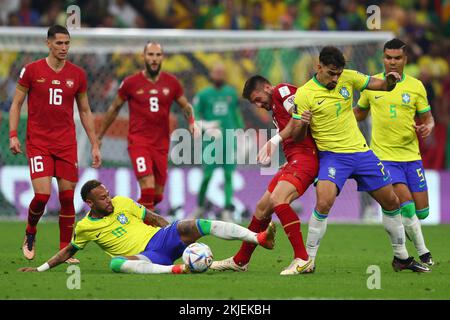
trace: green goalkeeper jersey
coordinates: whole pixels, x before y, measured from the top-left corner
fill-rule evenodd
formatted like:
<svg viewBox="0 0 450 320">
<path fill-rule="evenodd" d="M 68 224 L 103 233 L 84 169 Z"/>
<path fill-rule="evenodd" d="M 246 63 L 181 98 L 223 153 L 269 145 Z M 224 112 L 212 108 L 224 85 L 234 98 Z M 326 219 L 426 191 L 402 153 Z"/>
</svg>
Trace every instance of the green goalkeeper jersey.
<svg viewBox="0 0 450 320">
<path fill-rule="evenodd" d="M 219 123 L 222 130 L 228 129 L 243 128 L 243 120 L 239 108 L 238 97 L 235 89 L 231 86 L 227 85 L 223 85 L 220 89 L 213 86 L 208 87 L 200 91 L 193 99 L 196 119 L 208 121 L 216 121 Z"/>
</svg>

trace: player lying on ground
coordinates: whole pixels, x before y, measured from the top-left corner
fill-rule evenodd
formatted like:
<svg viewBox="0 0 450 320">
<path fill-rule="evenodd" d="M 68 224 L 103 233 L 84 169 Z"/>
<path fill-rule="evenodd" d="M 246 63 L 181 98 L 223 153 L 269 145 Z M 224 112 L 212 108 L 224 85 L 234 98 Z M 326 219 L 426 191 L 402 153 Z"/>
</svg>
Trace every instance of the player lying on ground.
<svg viewBox="0 0 450 320">
<path fill-rule="evenodd" d="M 430 135 L 434 127 L 434 121 L 428 101 L 426 91 L 421 81 L 403 72 L 407 61 L 406 44 L 398 39 L 392 39 L 385 44 L 383 61 L 386 72 L 375 75 L 376 78 L 383 79 L 386 73 L 393 71 L 398 72 L 402 77 L 393 90 L 382 94 L 376 91 L 366 90 L 362 93 L 357 106 L 353 109 L 355 116 L 358 121 L 364 120 L 370 111 L 372 115 L 372 138 L 370 147 L 380 159 L 390 174 L 394 190 L 400 201 L 402 220 L 407 235 L 412 241 L 418 252 L 420 260 L 430 266 L 434 264 L 430 251 L 426 247 L 419 220 L 425 219 L 429 212 L 429 206 L 426 177 L 421 158 L 417 134 L 424 138 Z M 415 117 L 417 113 L 421 122 L 420 126 L 415 124 Z"/>
<path fill-rule="evenodd" d="M 104 185 L 97 180 L 90 180 L 84 184 L 81 190 L 81 196 L 91 209 L 83 219 L 77 223 L 72 242 L 49 260 L 38 268 L 22 268 L 18 270 L 24 272 L 45 271 L 62 263 L 86 246 L 91 240 L 109 255 L 113 257 L 109 267 L 115 272 L 152 274 L 161 273 L 186 273 L 189 269 L 184 265 L 173 265 L 174 261 L 182 256 L 184 249 L 189 245 L 205 235 L 212 235 L 225 240 L 242 240 L 262 246 L 268 249 L 273 249 L 275 241 L 275 225 L 271 223 L 264 232 L 256 233 L 238 225 L 221 221 L 203 220 L 180 220 L 169 224 L 165 219 L 126 197 L 117 196 L 111 199 L 108 191 Z"/>
<path fill-rule="evenodd" d="M 261 163 L 268 163 L 273 152 L 277 151 L 277 145 L 281 140 L 284 153 L 288 162 L 279 170 L 270 183 L 266 191 L 258 203 L 250 224 L 248 228 L 255 232 L 263 231 L 270 224 L 272 213 L 276 213 L 292 246 L 294 253 L 294 259 L 290 265 L 282 271 L 280 275 L 293 275 L 301 273 L 311 272 L 313 264 L 306 251 L 303 241 L 300 225 L 300 220 L 290 204 L 304 193 L 317 176 L 318 168 L 318 160 L 316 146 L 310 134 L 306 131 L 307 136 L 300 142 L 294 142 L 290 136 L 293 122 L 291 115 L 294 106 L 293 101 L 297 88 L 289 84 L 280 84 L 273 87 L 268 80 L 261 76 L 255 75 L 246 81 L 243 91 L 243 97 L 259 108 L 271 111 L 274 122 L 277 127 L 281 131 L 261 148 L 258 157 Z M 213 262 L 211 269 L 223 271 L 225 270 L 246 271 L 252 254 L 257 245 L 244 242 L 236 255 L 225 260 Z M 310 112 L 304 112 L 303 116 L 306 120 Z"/>
<path fill-rule="evenodd" d="M 364 137 L 358 127 L 353 111 L 352 101 L 353 90 L 375 90 L 380 92 L 393 90 L 396 84 L 401 78 L 397 72 L 389 72 L 384 80 L 362 74 L 356 71 L 344 69 L 346 62 L 342 52 L 337 48 L 328 46 L 321 50 L 316 73 L 311 80 L 297 90 L 295 97 L 295 110 L 292 117 L 297 120 L 292 133 L 294 137 L 302 137 L 302 132 L 307 129 L 306 122 L 302 117 L 302 113 L 307 110 L 311 111 L 310 129 L 319 151 L 319 168 L 318 181 L 316 189 L 316 205 L 309 222 L 307 239 L 306 244 L 309 256 L 315 259 L 320 243 L 326 231 L 328 215 L 338 195 L 342 189 L 347 179 L 352 178 L 356 180 L 358 185 L 358 191 L 366 191 L 381 205 L 383 214 L 383 224 L 389 236 L 394 255 L 392 265 L 395 271 L 409 269 L 418 272 L 430 272 L 428 266 L 421 264 L 409 256 L 405 243 L 405 232 L 402 222 L 399 199 L 395 193 L 391 183 L 391 179 L 383 164 L 368 146 Z"/>
</svg>

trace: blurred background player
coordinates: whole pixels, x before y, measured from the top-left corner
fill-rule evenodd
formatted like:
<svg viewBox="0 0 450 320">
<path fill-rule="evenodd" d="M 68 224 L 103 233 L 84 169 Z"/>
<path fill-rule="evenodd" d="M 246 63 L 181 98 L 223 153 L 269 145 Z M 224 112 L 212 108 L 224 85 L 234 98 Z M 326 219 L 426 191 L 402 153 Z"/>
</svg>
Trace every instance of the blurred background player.
<svg viewBox="0 0 450 320">
<path fill-rule="evenodd" d="M 256 233 L 233 223 L 210 220 L 184 220 L 176 221 L 170 224 L 161 216 L 156 214 L 126 197 L 118 196 L 111 198 L 109 192 L 99 180 L 90 180 L 84 184 L 81 190 L 81 197 L 91 209 L 82 220 L 77 223 L 72 242 L 45 263 L 37 268 L 22 268 L 18 271 L 30 272 L 37 271 L 42 272 L 59 265 L 78 251 L 84 249 L 89 242 L 93 241 L 112 258 L 110 265 L 111 270 L 115 272 L 148 274 L 163 273 L 187 273 L 186 265 L 173 265 L 174 261 L 181 257 L 185 248 L 189 245 L 205 235 L 210 235 L 227 240 L 245 240 L 272 250 L 275 242 L 275 224 L 270 224 L 264 232 Z"/>
<path fill-rule="evenodd" d="M 358 184 L 358 191 L 366 191 L 381 205 L 383 214 L 383 224 L 390 238 L 394 254 L 392 265 L 395 271 L 409 269 L 418 272 L 430 272 L 429 268 L 410 257 L 405 244 L 405 230 L 402 223 L 399 200 L 394 191 L 389 174 L 385 169 L 382 163 L 368 146 L 362 134 L 358 128 L 356 119 L 353 114 L 352 99 L 353 89 L 360 91 L 367 89 L 379 91 L 381 95 L 394 89 L 396 84 L 401 78 L 397 71 L 388 73 L 384 79 L 367 76 L 356 71 L 344 69 L 346 62 L 342 52 L 335 47 L 327 46 L 321 50 L 316 73 L 311 80 L 297 90 L 295 97 L 295 111 L 292 115 L 294 119 L 302 120 L 302 113 L 308 110 L 312 112 L 312 117 L 310 123 L 311 132 L 319 151 L 319 172 L 316 190 L 316 205 L 309 222 L 307 242 L 308 255 L 314 260 L 316 256 L 319 244 L 325 233 L 327 224 L 327 218 L 337 196 L 348 178 L 354 178 Z M 293 137 L 301 137 L 307 128 L 305 119 L 297 122 L 293 130 Z"/>
<path fill-rule="evenodd" d="M 56 25 L 49 28 L 47 35 L 48 56 L 26 65 L 21 71 L 10 111 L 9 123 L 10 127 L 10 150 L 15 155 L 22 153 L 21 145 L 18 139 L 17 132 L 21 108 L 27 94 L 28 113 L 26 143 L 26 149 L 34 194 L 33 198 L 29 206 L 27 227 L 22 249 L 25 257 L 30 260 L 35 257 L 35 244 L 38 222 L 43 214 L 51 193 L 51 182 L 53 175 L 57 179 L 61 208 L 59 218 L 60 240 L 60 249 L 66 247 L 72 237 L 73 227 L 75 220 L 75 211 L 73 202 L 75 185 L 78 180 L 77 153 L 77 144 L 73 111 L 74 101 L 76 100 L 81 122 L 91 143 L 92 166 L 97 169 L 101 164 L 101 155 L 95 134 L 94 123 L 87 95 L 87 81 L 84 69 L 66 60 L 70 46 L 70 35 L 66 28 L 62 26 Z M 68 263 L 78 263 L 78 259 L 70 259 Z"/>
<path fill-rule="evenodd" d="M 412 241 L 417 250 L 421 261 L 429 265 L 433 265 L 431 253 L 426 247 L 419 220 L 425 219 L 428 215 L 429 209 L 427 183 L 419 149 L 417 134 L 424 138 L 430 135 L 434 127 L 434 121 L 427 98 L 427 93 L 421 81 L 404 73 L 404 68 L 407 62 L 406 44 L 398 39 L 392 39 L 384 45 L 384 61 L 385 72 L 375 75 L 376 78 L 383 79 L 388 72 L 398 72 L 402 77 L 393 91 L 383 93 L 367 90 L 363 92 L 354 111 L 357 121 L 363 121 L 371 110 L 372 117 L 372 133 L 371 148 L 380 159 L 391 176 L 395 193 L 399 198 L 403 224 L 407 235 Z M 415 117 L 418 113 L 421 125 L 415 125 Z"/>
<path fill-rule="evenodd" d="M 175 76 L 169 73 L 161 71 L 164 55 L 162 47 L 159 43 L 149 42 L 144 48 L 144 69 L 124 79 L 119 88 L 117 95 L 107 111 L 99 131 L 99 140 L 101 141 L 105 133 L 117 116 L 124 103 L 128 100 L 129 113 L 128 152 L 141 192 L 139 203 L 152 210 L 156 204 L 162 201 L 164 189 L 167 177 L 169 143 L 170 145 L 169 122 L 170 108 L 174 100 L 180 106 L 188 123 L 191 134 L 195 134 L 196 130 L 193 109 L 184 94 L 183 87 Z"/>
<path fill-rule="evenodd" d="M 282 271 L 280 275 L 293 275 L 313 271 L 312 266 L 313 262 L 309 258 L 304 245 L 300 225 L 300 220 L 290 204 L 304 193 L 313 182 L 318 173 L 318 157 L 315 144 L 310 134 L 306 132 L 306 137 L 297 143 L 290 137 L 293 123 L 291 114 L 294 107 L 294 98 L 297 88 L 292 85 L 283 83 L 274 87 L 268 80 L 261 76 L 255 75 L 246 81 L 243 91 L 243 96 L 258 108 L 262 108 L 272 113 L 273 121 L 280 132 L 269 140 L 261 149 L 258 155 L 259 162 L 266 164 L 274 152 L 278 152 L 277 146 L 281 142 L 287 162 L 273 178 L 264 194 L 257 204 L 256 209 L 248 229 L 257 232 L 265 230 L 271 220 L 271 215 L 275 212 L 281 223 L 294 251 L 294 259 L 290 265 Z M 235 256 L 221 261 L 214 261 L 211 268 L 222 271 L 227 270 L 246 271 L 252 254 L 256 245 L 244 241 L 239 251 Z M 306 120 L 310 115 L 307 110 L 303 115 Z"/>
<path fill-rule="evenodd" d="M 226 83 L 226 73 L 225 66 L 221 63 L 215 63 L 212 68 L 210 74 L 212 85 L 200 91 L 194 99 L 194 107 L 196 118 L 204 131 L 208 134 L 213 134 L 222 147 L 221 155 L 216 155 L 217 149 L 214 150 L 209 158 L 203 154 L 203 177 L 198 195 L 198 206 L 192 214 L 194 218 L 202 217 L 206 211 L 205 205 L 208 186 L 214 171 L 217 167 L 222 167 L 224 171 L 224 190 L 225 196 L 224 207 L 222 213 L 222 220 L 227 221 L 233 221 L 234 207 L 232 203 L 233 197 L 233 185 L 232 183 L 233 173 L 236 167 L 234 158 L 232 159 L 226 155 L 235 154 L 235 141 L 226 137 L 226 130 L 244 128 L 242 116 L 239 107 L 238 96 L 235 89 Z M 203 151 L 211 142 L 206 140 L 203 144 Z M 223 159 L 223 163 L 217 163 L 213 160 L 218 158 Z"/>
</svg>

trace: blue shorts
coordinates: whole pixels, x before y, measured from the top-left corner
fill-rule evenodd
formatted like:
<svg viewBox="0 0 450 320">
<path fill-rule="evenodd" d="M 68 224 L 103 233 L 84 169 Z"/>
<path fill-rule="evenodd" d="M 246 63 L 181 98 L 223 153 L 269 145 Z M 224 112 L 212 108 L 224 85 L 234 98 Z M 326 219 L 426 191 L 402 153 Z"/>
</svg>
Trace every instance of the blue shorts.
<svg viewBox="0 0 450 320">
<path fill-rule="evenodd" d="M 395 184 L 401 183 L 407 185 L 411 192 L 420 192 L 428 190 L 427 185 L 425 174 L 421 159 L 417 161 L 403 162 L 386 161 L 382 161 L 388 171 L 389 170 L 392 179 L 392 183 Z"/>
<path fill-rule="evenodd" d="M 357 181 L 358 191 L 373 191 L 385 186 L 391 184 L 391 179 L 388 171 L 385 169 L 383 164 L 373 152 L 371 149 L 365 152 L 345 153 L 336 153 L 328 151 L 319 151 L 319 171 L 318 180 L 326 180 L 334 182 L 338 189 L 338 193 L 341 191 L 347 179 L 352 178 Z"/>
<path fill-rule="evenodd" d="M 150 259 L 152 263 L 163 265 L 172 265 L 174 261 L 181 257 L 187 245 L 182 242 L 178 233 L 177 228 L 178 221 L 176 221 L 171 224 L 157 231 L 155 235 L 151 238 L 146 247 L 144 251 L 140 253 Z"/>
</svg>

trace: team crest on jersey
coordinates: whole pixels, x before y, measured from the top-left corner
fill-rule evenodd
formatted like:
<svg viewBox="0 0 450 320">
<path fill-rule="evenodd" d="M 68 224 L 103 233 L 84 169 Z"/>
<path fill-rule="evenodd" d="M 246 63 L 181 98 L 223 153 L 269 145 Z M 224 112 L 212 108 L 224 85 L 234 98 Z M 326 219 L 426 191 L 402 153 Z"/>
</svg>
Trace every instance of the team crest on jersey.
<svg viewBox="0 0 450 320">
<path fill-rule="evenodd" d="M 402 96 L 402 102 L 405 104 L 409 104 L 410 102 L 410 95 L 407 93 L 403 93 Z"/>
<path fill-rule="evenodd" d="M 74 80 L 71 79 L 67 79 L 66 82 L 66 86 L 69 88 L 73 88 L 74 84 Z"/>
<path fill-rule="evenodd" d="M 328 167 L 328 176 L 331 178 L 335 179 L 336 173 L 336 169 L 333 167 Z"/>
<path fill-rule="evenodd" d="M 60 81 L 58 80 L 52 80 L 52 84 L 59 85 L 60 83 Z"/>
<path fill-rule="evenodd" d="M 148 92 L 151 94 L 158 94 L 158 90 L 156 89 L 152 89 Z"/>
<path fill-rule="evenodd" d="M 117 216 L 117 220 L 122 224 L 127 224 L 128 222 L 128 218 L 122 213 Z"/>
<path fill-rule="evenodd" d="M 346 99 L 348 99 L 350 96 L 350 94 L 346 87 L 342 87 L 340 90 L 340 94 Z"/>
<path fill-rule="evenodd" d="M 170 93 L 170 89 L 166 87 L 162 89 L 162 91 L 165 96 L 166 96 Z"/>
</svg>

